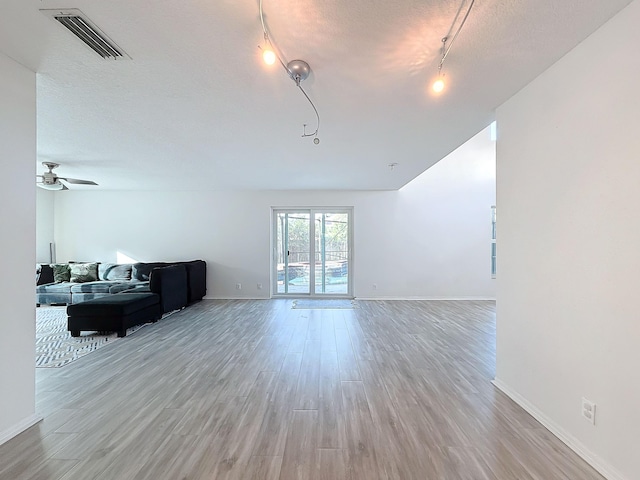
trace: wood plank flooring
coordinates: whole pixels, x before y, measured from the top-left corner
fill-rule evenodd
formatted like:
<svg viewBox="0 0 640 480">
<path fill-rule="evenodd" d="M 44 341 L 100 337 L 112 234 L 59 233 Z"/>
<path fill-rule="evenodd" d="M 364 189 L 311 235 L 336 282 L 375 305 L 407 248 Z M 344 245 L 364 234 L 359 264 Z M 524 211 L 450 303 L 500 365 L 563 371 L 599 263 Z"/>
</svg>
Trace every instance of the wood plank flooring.
<svg viewBox="0 0 640 480">
<path fill-rule="evenodd" d="M 224 479 L 261 480 L 397 480 L 595 480 L 604 478 L 491 384 L 495 363 L 495 306 L 494 302 L 450 301 L 359 301 L 356 310 L 293 310 L 288 299 L 253 301 L 203 301 L 60 369 L 37 369 L 37 410 L 45 420 L 0 447 L 0 480 L 220 480 Z"/>
</svg>

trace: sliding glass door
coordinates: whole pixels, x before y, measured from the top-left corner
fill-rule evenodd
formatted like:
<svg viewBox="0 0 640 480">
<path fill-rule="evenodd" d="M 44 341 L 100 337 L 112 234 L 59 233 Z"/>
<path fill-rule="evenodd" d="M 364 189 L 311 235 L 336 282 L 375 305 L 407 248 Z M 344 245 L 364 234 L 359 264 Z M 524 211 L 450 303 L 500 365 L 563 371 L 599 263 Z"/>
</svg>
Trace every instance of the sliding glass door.
<svg viewBox="0 0 640 480">
<path fill-rule="evenodd" d="M 311 255 L 310 250 L 310 212 L 277 212 L 274 216 L 276 220 L 276 253 L 276 270 L 277 288 L 273 291 L 278 294 L 310 294 L 310 271 L 309 267 Z"/>
<path fill-rule="evenodd" d="M 352 296 L 351 280 L 351 209 L 347 208 L 315 209 L 273 209 L 274 226 L 273 291 L 275 295 L 286 295 L 335 296 L 348 297 Z"/>
</svg>

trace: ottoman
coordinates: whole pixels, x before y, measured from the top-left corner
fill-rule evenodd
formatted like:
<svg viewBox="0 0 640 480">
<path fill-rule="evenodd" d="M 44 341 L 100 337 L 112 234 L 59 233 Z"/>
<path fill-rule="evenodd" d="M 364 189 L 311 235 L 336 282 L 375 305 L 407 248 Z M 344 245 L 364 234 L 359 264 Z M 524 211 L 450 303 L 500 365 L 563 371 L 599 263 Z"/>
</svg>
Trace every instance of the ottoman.
<svg viewBox="0 0 640 480">
<path fill-rule="evenodd" d="M 91 300 L 67 306 L 68 328 L 73 338 L 79 336 L 81 331 L 116 331 L 119 337 L 125 337 L 127 328 L 150 321 L 154 322 L 161 318 L 162 312 L 159 296 L 153 293 L 131 293 L 127 294 L 121 293 Z"/>
</svg>

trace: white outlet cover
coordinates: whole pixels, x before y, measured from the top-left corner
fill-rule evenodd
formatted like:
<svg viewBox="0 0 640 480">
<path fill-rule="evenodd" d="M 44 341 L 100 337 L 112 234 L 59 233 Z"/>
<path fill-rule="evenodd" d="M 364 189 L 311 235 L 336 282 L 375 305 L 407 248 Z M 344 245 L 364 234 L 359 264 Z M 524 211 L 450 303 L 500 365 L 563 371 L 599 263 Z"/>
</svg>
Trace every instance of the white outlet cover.
<svg viewBox="0 0 640 480">
<path fill-rule="evenodd" d="M 583 417 L 593 425 L 595 425 L 596 409 L 596 404 L 593 402 L 582 397 L 582 408 L 581 412 Z"/>
</svg>

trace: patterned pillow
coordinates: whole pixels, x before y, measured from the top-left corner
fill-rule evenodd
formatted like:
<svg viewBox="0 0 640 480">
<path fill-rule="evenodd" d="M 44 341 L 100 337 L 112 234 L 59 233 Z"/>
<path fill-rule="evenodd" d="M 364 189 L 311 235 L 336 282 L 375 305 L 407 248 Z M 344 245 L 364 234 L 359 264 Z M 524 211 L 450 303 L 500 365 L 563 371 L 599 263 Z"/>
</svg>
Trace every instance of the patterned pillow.
<svg viewBox="0 0 640 480">
<path fill-rule="evenodd" d="M 62 264 L 52 264 L 53 272 L 54 282 L 58 283 L 59 282 L 70 282 L 70 273 L 69 264 L 64 263 Z"/>
<path fill-rule="evenodd" d="M 99 263 L 98 268 L 98 274 L 99 280 L 108 281 L 127 281 L 131 280 L 132 264 Z"/>
<path fill-rule="evenodd" d="M 97 263 L 73 263 L 69 264 L 70 276 L 70 282 L 80 283 L 98 281 Z"/>
<path fill-rule="evenodd" d="M 132 270 L 132 279 L 139 281 L 149 281 L 151 272 L 154 268 L 163 267 L 173 265 L 170 263 L 161 262 L 147 263 L 140 262 L 133 264 Z"/>
</svg>

